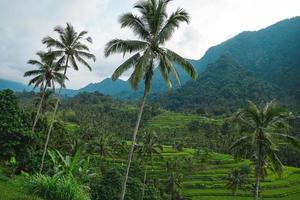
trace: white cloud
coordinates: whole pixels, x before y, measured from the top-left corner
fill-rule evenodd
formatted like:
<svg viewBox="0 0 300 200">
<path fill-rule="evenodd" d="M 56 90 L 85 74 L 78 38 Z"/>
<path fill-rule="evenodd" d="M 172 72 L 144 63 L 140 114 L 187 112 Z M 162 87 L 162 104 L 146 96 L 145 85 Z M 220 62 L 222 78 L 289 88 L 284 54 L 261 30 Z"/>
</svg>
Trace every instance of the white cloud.
<svg viewBox="0 0 300 200">
<path fill-rule="evenodd" d="M 96 55 L 97 59 L 96 63 L 92 64 L 94 69 L 92 72 L 82 68 L 79 72 L 70 71 L 69 76 L 71 81 L 66 84 L 71 88 L 80 88 L 91 82 L 97 82 L 111 75 L 113 71 L 124 59 L 120 56 L 115 56 L 108 58 L 103 57 L 104 46 L 110 39 L 117 38 L 132 38 L 132 33 L 128 30 L 121 30 L 118 22 L 118 18 L 122 13 L 132 11 L 132 6 L 136 0 L 128 0 L 124 1 L 116 0 L 45 0 L 41 1 L 35 0 L 28 0 L 24 1 L 16 0 L 0 0 L 0 6 L 1 10 L 0 15 L 0 78 L 6 78 L 11 80 L 27 82 L 27 79 L 22 78 L 23 73 L 32 67 L 26 64 L 27 60 L 34 57 L 35 52 L 44 48 L 40 41 L 44 36 L 49 35 L 55 36 L 52 28 L 57 25 L 63 25 L 67 22 L 71 22 L 78 31 L 83 29 L 88 31 L 94 40 L 91 50 Z M 199 59 L 211 45 L 215 45 L 245 30 L 257 30 L 272 24 L 283 19 L 295 16 L 300 15 L 300 0 L 294 0 L 185 0 L 174 0 L 169 8 L 170 12 L 178 7 L 184 7 L 191 15 L 191 23 L 188 25 L 183 25 L 175 34 L 172 40 L 166 44 L 167 46 L 174 49 L 187 58 Z"/>
</svg>

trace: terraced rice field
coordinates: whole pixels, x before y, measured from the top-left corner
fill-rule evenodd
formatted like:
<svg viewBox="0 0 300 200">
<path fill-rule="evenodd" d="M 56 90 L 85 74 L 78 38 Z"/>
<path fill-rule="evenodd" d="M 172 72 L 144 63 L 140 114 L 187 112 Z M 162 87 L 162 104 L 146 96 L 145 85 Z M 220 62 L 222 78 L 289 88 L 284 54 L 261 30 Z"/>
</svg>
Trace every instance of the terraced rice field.
<svg viewBox="0 0 300 200">
<path fill-rule="evenodd" d="M 186 127 L 186 125 L 193 121 L 199 121 L 201 124 L 212 123 L 210 124 L 221 125 L 223 121 L 210 118 L 189 114 L 176 113 L 167 111 L 165 111 L 165 112 L 153 118 L 147 122 L 146 126 L 149 128 L 162 131 L 169 129 L 181 129 Z"/>
<path fill-rule="evenodd" d="M 226 178 L 228 174 L 232 169 L 243 166 L 249 166 L 250 161 L 235 162 L 229 155 L 225 155 L 214 153 L 209 154 L 208 164 L 204 167 L 197 168 L 185 167 L 182 169 L 183 179 L 182 188 L 184 196 L 188 197 L 193 200 L 248 200 L 252 199 L 251 194 L 251 189 L 244 191 L 240 190 L 233 196 L 232 192 L 226 188 Z M 262 183 L 262 190 L 261 195 L 262 199 L 273 200 L 300 200 L 300 168 L 285 167 L 284 174 L 280 177 L 270 172 L 267 178 Z M 192 121 L 199 121 L 202 125 L 206 123 L 211 123 L 215 125 L 222 125 L 222 120 L 208 118 L 195 115 L 169 112 L 166 112 L 148 121 L 146 125 L 149 128 L 160 131 L 160 133 L 168 133 L 172 129 L 182 130 L 186 129 L 186 125 Z M 192 157 L 195 151 L 192 149 L 185 149 L 181 152 L 177 152 L 169 146 L 165 146 L 164 149 L 163 155 L 165 159 L 178 158 L 185 158 Z M 161 175 L 165 173 L 162 161 L 155 162 L 155 175 Z M 249 180 L 254 183 L 254 177 L 251 173 Z"/>
<path fill-rule="evenodd" d="M 180 172 L 183 176 L 182 181 L 182 193 L 187 199 L 196 200 L 253 200 L 252 196 L 251 189 L 243 190 L 239 190 L 234 196 L 230 190 L 226 188 L 226 177 L 231 170 L 237 168 L 250 165 L 250 161 L 246 160 L 237 162 L 233 160 L 231 156 L 217 153 L 208 153 L 208 159 L 204 167 L 200 167 L 195 164 L 186 163 L 182 161 Z M 269 171 L 269 174 L 262 183 L 261 199 L 266 200 L 300 200 L 300 168 L 289 167 L 285 167 L 283 175 L 280 177 Z M 149 166 L 148 168 L 152 168 L 148 177 L 158 177 L 163 183 L 167 177 L 165 166 L 165 161 L 172 159 L 186 160 L 183 158 L 193 158 L 195 150 L 186 148 L 181 152 L 177 152 L 170 146 L 164 146 L 163 155 L 164 159 L 154 159 L 153 166 Z M 249 180 L 251 184 L 255 182 L 255 178 L 251 172 Z M 114 160 L 115 162 L 124 164 L 126 161 L 122 159 Z"/>
<path fill-rule="evenodd" d="M 235 162 L 230 156 L 214 153 L 209 153 L 209 158 L 205 167 L 201 169 L 195 167 L 195 169 L 185 168 L 182 169 L 183 176 L 183 180 L 182 184 L 183 194 L 193 200 L 226 200 L 228 199 L 233 200 L 237 199 L 246 200 L 252 199 L 251 195 L 251 191 L 239 191 L 233 196 L 232 192 L 226 188 L 226 178 L 231 169 L 239 167 L 249 165 L 250 161 Z M 270 172 L 267 178 L 262 183 L 262 191 L 261 195 L 262 199 L 275 200 L 296 200 L 300 199 L 300 168 L 286 167 L 285 168 L 284 174 L 280 177 Z M 191 149 L 186 149 L 182 152 L 177 152 L 168 146 L 165 146 L 163 154 L 165 158 L 192 157 L 195 151 Z M 249 179 L 254 182 L 254 177 L 252 173 Z"/>
</svg>

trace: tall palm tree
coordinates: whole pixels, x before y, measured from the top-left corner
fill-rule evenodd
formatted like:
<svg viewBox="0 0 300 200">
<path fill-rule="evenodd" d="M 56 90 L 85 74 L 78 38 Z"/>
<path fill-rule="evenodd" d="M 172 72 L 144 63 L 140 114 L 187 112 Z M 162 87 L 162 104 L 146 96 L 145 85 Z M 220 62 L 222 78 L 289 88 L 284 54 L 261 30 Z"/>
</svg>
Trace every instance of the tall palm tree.
<svg viewBox="0 0 300 200">
<path fill-rule="evenodd" d="M 168 174 L 167 185 L 167 192 L 170 194 L 171 200 L 176 200 L 181 199 L 180 191 L 181 185 L 181 175 L 178 174 L 179 162 L 176 160 L 170 160 L 172 161 L 167 161 L 166 166 L 166 170 Z"/>
<path fill-rule="evenodd" d="M 180 8 L 168 16 L 167 11 L 167 6 L 171 0 L 142 0 L 135 4 L 134 8 L 138 10 L 141 15 L 136 15 L 131 13 L 127 13 L 121 16 L 120 21 L 122 29 L 123 28 L 127 27 L 132 29 L 133 32 L 140 40 L 128 40 L 114 39 L 107 43 L 105 50 L 105 56 L 107 57 L 116 53 L 128 54 L 135 53 L 116 69 L 112 76 L 113 81 L 117 79 L 126 71 L 131 68 L 134 69 L 129 79 L 129 81 L 133 89 L 136 90 L 140 81 L 143 79 L 144 83 L 144 91 L 142 101 L 137 120 L 133 135 L 132 144 L 129 152 L 126 172 L 122 186 L 121 200 L 123 200 L 125 196 L 127 180 L 135 144 L 136 144 L 136 138 L 140 123 L 148 92 L 150 91 L 152 78 L 154 73 L 155 63 L 159 63 L 159 69 L 163 78 L 169 87 L 172 87 L 172 83 L 170 80 L 170 74 L 171 72 L 180 85 L 180 80 L 179 75 L 173 63 L 179 64 L 189 75 L 192 79 L 196 79 L 197 74 L 192 64 L 173 51 L 162 46 L 170 39 L 175 31 L 183 21 L 184 22 L 189 23 L 189 16 L 187 12 Z"/>
<path fill-rule="evenodd" d="M 47 87 L 48 88 L 55 88 L 55 83 L 57 83 L 62 86 L 60 87 L 65 87 L 64 82 L 66 78 L 66 77 L 61 71 L 60 65 L 56 62 L 55 61 L 55 54 L 51 52 L 38 52 L 37 55 L 38 55 L 40 60 L 29 60 L 28 63 L 39 67 L 38 69 L 27 71 L 24 75 L 25 77 L 34 76 L 29 82 L 29 85 L 34 85 L 34 88 L 39 87 L 41 92 L 41 97 L 39 101 L 38 109 L 36 114 L 32 128 L 32 131 L 34 131 L 36 125 L 44 102 Z"/>
<path fill-rule="evenodd" d="M 238 120 L 251 131 L 250 134 L 243 137 L 238 140 L 232 145 L 231 149 L 238 153 L 247 153 L 251 152 L 253 156 L 253 162 L 255 170 L 256 181 L 254 191 L 254 200 L 259 200 L 260 183 L 265 176 L 267 167 L 270 166 L 275 173 L 281 174 L 283 170 L 283 166 L 280 160 L 277 155 L 277 148 L 276 141 L 281 141 L 278 139 L 282 139 L 288 142 L 300 150 L 300 141 L 294 137 L 289 135 L 285 134 L 286 131 L 281 130 L 286 121 L 290 115 L 290 113 L 288 113 L 281 107 L 277 104 L 274 101 L 269 102 L 262 108 L 257 107 L 253 102 L 249 102 L 246 108 L 238 112 L 237 117 Z"/>
<path fill-rule="evenodd" d="M 153 160 L 154 155 L 156 155 L 160 156 L 163 149 L 163 146 L 158 143 L 158 137 L 155 132 L 148 131 L 147 133 L 146 131 L 142 138 L 142 144 L 138 145 L 137 151 L 142 159 L 143 159 L 145 166 L 144 176 L 143 180 L 143 184 L 141 200 L 145 199 L 144 198 L 146 184 L 147 174 L 147 165 L 150 160 L 151 165 Z"/>
<path fill-rule="evenodd" d="M 82 31 L 79 33 L 76 32 L 71 24 L 67 23 L 66 27 L 57 26 L 53 30 L 59 34 L 59 39 L 55 39 L 49 36 L 45 37 L 42 41 L 43 44 L 46 44 L 47 48 L 54 48 L 53 53 L 59 58 L 58 63 L 64 66 L 64 75 L 66 75 L 69 64 L 76 70 L 79 70 L 78 62 L 84 65 L 90 70 L 92 70 L 91 66 L 88 63 L 85 59 L 91 59 L 94 61 L 96 60 L 95 56 L 89 52 L 88 46 L 83 43 L 83 40 L 90 42 L 88 43 L 92 43 L 91 37 L 86 37 L 87 31 Z M 44 149 L 40 170 L 42 173 L 44 163 L 44 159 L 46 154 L 48 144 L 51 132 L 52 131 L 55 118 L 59 103 L 59 98 L 62 88 L 62 86 L 58 92 L 58 96 L 53 113 L 49 129 L 48 128 L 47 138 Z"/>
</svg>

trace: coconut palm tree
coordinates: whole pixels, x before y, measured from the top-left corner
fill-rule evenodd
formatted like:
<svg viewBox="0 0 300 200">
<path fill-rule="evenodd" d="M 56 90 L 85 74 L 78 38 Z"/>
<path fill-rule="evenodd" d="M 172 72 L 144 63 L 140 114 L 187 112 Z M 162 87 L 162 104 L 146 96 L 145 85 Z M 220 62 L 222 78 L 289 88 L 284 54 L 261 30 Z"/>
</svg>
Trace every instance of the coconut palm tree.
<svg viewBox="0 0 300 200">
<path fill-rule="evenodd" d="M 32 131 L 34 131 L 36 125 L 44 102 L 47 87 L 48 88 L 55 88 L 55 83 L 57 83 L 62 86 L 60 87 L 65 87 L 64 82 L 65 79 L 67 79 L 66 77 L 61 71 L 60 65 L 56 62 L 55 61 L 55 54 L 51 52 L 38 52 L 37 55 L 38 55 L 40 60 L 29 60 L 28 63 L 39 67 L 38 69 L 27 71 L 24 75 L 25 77 L 34 76 L 29 82 L 29 85 L 34 85 L 34 88 L 39 87 L 41 92 L 41 97 L 39 101 L 38 108 L 34 121 L 32 128 Z"/>
<path fill-rule="evenodd" d="M 181 187 L 181 176 L 182 175 L 178 174 L 179 162 L 176 160 L 170 160 L 172 161 L 167 161 L 166 166 L 166 170 L 168 174 L 167 185 L 167 192 L 170 194 L 171 200 L 177 200 L 181 199 L 180 189 Z"/>
<path fill-rule="evenodd" d="M 112 153 L 112 149 L 109 143 L 110 142 L 108 137 L 104 135 L 99 136 L 101 137 L 97 137 L 93 143 L 93 144 L 95 151 L 99 153 L 101 159 L 105 159 L 105 157 L 113 157 Z"/>
<path fill-rule="evenodd" d="M 153 158 L 155 155 L 161 156 L 161 153 L 163 149 L 163 146 L 158 143 L 158 137 L 154 131 L 148 131 L 147 133 L 146 131 L 142 138 L 142 144 L 138 145 L 137 150 L 138 153 L 143 160 L 145 167 L 143 182 L 143 184 L 141 200 L 145 199 L 144 198 L 146 184 L 147 174 L 147 165 L 150 160 L 151 165 L 152 164 Z"/>
<path fill-rule="evenodd" d="M 281 174 L 283 170 L 283 166 L 280 160 L 277 155 L 277 151 L 278 151 L 276 143 L 279 139 L 283 139 L 299 149 L 300 149 L 300 141 L 294 137 L 286 134 L 284 134 L 286 129 L 282 130 L 282 128 L 287 124 L 286 121 L 291 114 L 286 112 L 285 110 L 277 104 L 272 101 L 266 104 L 263 108 L 260 108 L 253 103 L 254 102 L 249 102 L 246 108 L 238 112 L 237 116 L 236 116 L 240 123 L 247 127 L 251 132 L 247 135 L 241 138 L 234 143 L 231 148 L 236 153 L 247 153 L 251 152 L 253 156 L 253 162 L 255 170 L 255 175 L 256 179 L 254 191 L 254 200 L 259 200 L 260 183 L 262 179 L 266 176 L 266 171 L 267 167 L 271 167 L 274 172 Z"/>
<path fill-rule="evenodd" d="M 85 59 L 91 59 L 94 61 L 96 60 L 95 56 L 89 52 L 88 46 L 83 43 L 84 40 L 92 43 L 91 37 L 86 37 L 88 31 L 82 31 L 79 33 L 77 33 L 71 24 L 67 23 L 65 27 L 58 26 L 53 29 L 59 34 L 59 39 L 55 39 L 49 36 L 45 37 L 42 41 L 43 44 L 46 44 L 47 48 L 54 48 L 53 53 L 59 58 L 58 62 L 63 66 L 65 76 L 70 65 L 75 70 L 79 70 L 78 62 L 84 65 L 90 70 L 92 70 L 91 66 L 88 63 Z M 45 144 L 43 156 L 41 164 L 40 170 L 42 173 L 44 163 L 44 159 L 47 151 L 47 148 L 51 132 L 52 131 L 55 118 L 59 103 L 59 98 L 62 88 L 61 87 L 58 93 L 58 97 L 56 102 L 47 136 L 47 139 Z"/>
<path fill-rule="evenodd" d="M 126 27 L 131 28 L 133 32 L 139 39 L 135 40 L 130 40 L 114 39 L 107 43 L 105 50 L 105 56 L 107 57 L 116 53 L 121 53 L 124 55 L 134 53 L 133 55 L 116 69 L 112 76 L 113 81 L 117 79 L 126 71 L 131 68 L 134 69 L 129 79 L 130 84 L 133 89 L 136 90 L 140 81 L 143 79 L 144 90 L 141 104 L 136 124 L 133 135 L 132 143 L 128 157 L 128 162 L 121 193 L 121 200 L 123 200 L 125 196 L 126 186 L 129 171 L 137 135 L 148 92 L 149 93 L 154 72 L 155 64 L 159 63 L 159 69 L 163 78 L 169 87 L 172 87 L 172 83 L 170 80 L 170 74 L 172 74 L 180 85 L 180 80 L 179 75 L 173 63 L 179 64 L 189 75 L 192 79 L 196 79 L 197 74 L 192 64 L 173 51 L 163 46 L 171 37 L 180 24 L 184 22 L 189 23 L 189 16 L 187 12 L 180 8 L 178 9 L 169 16 L 167 13 L 167 6 L 171 0 L 141 0 L 133 6 L 141 14 L 137 15 L 131 13 L 127 13 L 121 16 L 120 21 L 122 29 Z"/>
<path fill-rule="evenodd" d="M 226 187 L 232 191 L 233 195 L 235 195 L 238 189 L 242 188 L 246 183 L 247 174 L 243 173 L 242 172 L 242 171 L 238 169 L 234 169 L 228 174 Z"/>
</svg>

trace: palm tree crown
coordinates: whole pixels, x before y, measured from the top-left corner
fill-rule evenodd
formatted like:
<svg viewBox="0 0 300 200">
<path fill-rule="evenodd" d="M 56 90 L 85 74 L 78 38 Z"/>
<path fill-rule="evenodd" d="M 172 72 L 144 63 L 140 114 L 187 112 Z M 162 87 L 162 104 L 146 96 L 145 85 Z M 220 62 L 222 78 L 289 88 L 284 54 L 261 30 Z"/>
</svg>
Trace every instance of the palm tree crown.
<svg viewBox="0 0 300 200">
<path fill-rule="evenodd" d="M 131 28 L 133 32 L 140 40 L 127 40 L 115 39 L 107 43 L 105 50 L 105 57 L 115 53 L 123 53 L 124 55 L 127 53 L 136 53 L 117 68 L 111 78 L 115 80 L 130 68 L 135 68 L 129 79 L 131 85 L 133 89 L 137 89 L 138 84 L 143 77 L 145 84 L 145 93 L 149 92 L 152 78 L 154 71 L 154 62 L 159 63 L 159 68 L 162 75 L 168 86 L 173 87 L 169 77 L 171 72 L 180 84 L 180 77 L 173 63 L 177 63 L 190 75 L 192 79 L 196 79 L 197 74 L 192 64 L 171 50 L 163 47 L 166 41 L 170 39 L 174 32 L 179 26 L 183 22 L 189 23 L 189 16 L 187 12 L 180 8 L 169 16 L 167 13 L 167 6 L 170 0 L 144 0 L 139 2 L 133 7 L 139 11 L 140 15 L 136 15 L 131 13 L 126 13 L 120 17 L 121 28 L 127 27 Z"/>
<path fill-rule="evenodd" d="M 137 151 L 141 157 L 146 161 L 144 162 L 151 161 L 153 160 L 154 155 L 160 155 L 163 149 L 163 146 L 159 144 L 158 139 L 158 138 L 155 132 L 154 132 L 149 131 L 145 133 L 142 138 L 142 144 L 138 145 Z"/>
<path fill-rule="evenodd" d="M 233 144 L 231 148 L 238 154 L 245 153 L 249 154 L 249 151 L 253 156 L 253 161 L 255 168 L 256 182 L 254 199 L 258 200 L 259 194 L 260 180 L 266 176 L 266 170 L 269 166 L 275 173 L 281 174 L 283 170 L 283 166 L 277 154 L 278 150 L 276 142 L 282 139 L 290 143 L 297 148 L 299 148 L 300 144 L 299 140 L 292 136 L 285 134 L 286 129 L 281 127 L 286 127 L 287 123 L 287 120 L 291 114 L 285 111 L 286 110 L 274 102 L 272 100 L 262 108 L 257 107 L 253 102 L 249 102 L 248 106 L 244 109 L 238 112 L 237 116 L 240 123 L 241 123 L 248 128 L 246 129 L 251 131 L 251 134 L 243 137 L 238 140 Z"/>
<path fill-rule="evenodd" d="M 40 60 L 29 60 L 28 63 L 39 67 L 38 69 L 34 70 L 27 71 L 24 75 L 25 77 L 34 76 L 29 82 L 29 85 L 34 85 L 34 88 L 40 86 L 42 91 L 45 89 L 42 89 L 48 87 L 52 87 L 56 86 L 53 84 L 57 83 L 64 87 L 64 80 L 68 78 L 67 77 L 61 73 L 61 69 L 59 64 L 55 61 L 55 55 L 51 52 L 38 52 L 37 55 L 39 56 Z"/>
<path fill-rule="evenodd" d="M 86 31 L 81 31 L 79 34 L 76 32 L 71 24 L 67 23 L 66 27 L 65 28 L 60 26 L 55 27 L 53 30 L 59 34 L 59 39 L 55 39 L 49 36 L 45 37 L 42 41 L 42 43 L 47 45 L 47 48 L 56 48 L 53 52 L 57 55 L 55 56 L 60 56 L 59 63 L 68 65 L 69 60 L 74 69 L 77 70 L 79 69 L 77 62 L 77 61 L 82 64 L 84 65 L 90 70 L 92 69 L 85 59 L 92 59 L 93 61 L 97 60 L 93 54 L 89 53 L 89 49 L 88 46 L 83 43 L 82 40 L 85 40 L 91 43 L 92 43 L 92 41 L 91 37 L 88 37 L 84 38 L 88 32 Z"/>
</svg>

